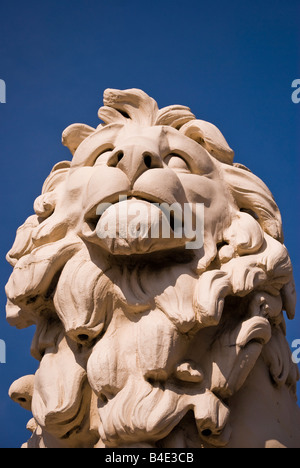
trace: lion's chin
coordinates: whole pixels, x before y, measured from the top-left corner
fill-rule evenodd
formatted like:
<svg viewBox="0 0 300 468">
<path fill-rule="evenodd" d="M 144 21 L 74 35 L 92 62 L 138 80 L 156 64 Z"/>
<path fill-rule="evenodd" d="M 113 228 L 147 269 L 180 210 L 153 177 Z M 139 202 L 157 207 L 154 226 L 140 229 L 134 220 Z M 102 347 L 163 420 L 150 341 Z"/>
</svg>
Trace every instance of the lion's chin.
<svg viewBox="0 0 300 468">
<path fill-rule="evenodd" d="M 148 253 L 168 251 L 184 247 L 189 240 L 182 232 L 182 225 L 174 225 L 174 219 L 173 215 L 168 216 L 156 205 L 144 200 L 130 199 L 108 206 L 94 221 L 94 225 L 86 226 L 83 232 L 83 237 L 89 241 L 98 245 L 111 254 L 117 256 L 143 255 Z"/>
</svg>

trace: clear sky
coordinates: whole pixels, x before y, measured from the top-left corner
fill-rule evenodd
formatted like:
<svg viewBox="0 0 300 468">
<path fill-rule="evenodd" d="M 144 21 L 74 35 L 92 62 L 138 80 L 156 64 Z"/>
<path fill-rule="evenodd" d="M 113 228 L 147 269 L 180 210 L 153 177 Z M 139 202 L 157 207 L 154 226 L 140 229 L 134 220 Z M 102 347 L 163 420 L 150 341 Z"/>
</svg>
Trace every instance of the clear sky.
<svg viewBox="0 0 300 468">
<path fill-rule="evenodd" d="M 0 104 L 0 155 L 1 159 L 0 182 L 1 197 L 0 338 L 6 342 L 6 364 L 0 364 L 0 447 L 18 447 L 31 436 L 25 427 L 31 414 L 9 400 L 7 394 L 10 384 L 21 375 L 34 373 L 39 363 L 30 356 L 30 344 L 34 328 L 18 331 L 5 322 L 5 299 L 4 287 L 12 269 L 5 261 L 5 255 L 13 242 L 16 229 L 33 211 L 33 201 L 40 193 L 42 184 L 55 162 L 70 158 L 68 150 L 61 145 L 61 133 L 70 123 L 81 122 L 97 126 L 97 111 L 102 102 L 104 88 L 140 88 L 156 99 L 160 107 L 175 104 L 188 105 L 198 118 L 212 122 L 220 128 L 236 155 L 234 161 L 244 163 L 269 186 L 282 213 L 286 245 L 293 261 L 297 285 L 300 277 L 299 240 L 299 125 L 300 105 L 292 102 L 292 80 L 300 78 L 299 43 L 300 15 L 299 0 L 210 0 L 152 0 L 148 2 L 141 0 L 68 0 L 20 1 L 0 2 L 0 79 L 5 80 L 7 89 L 6 104 Z M 300 339 L 300 308 L 296 320 L 287 324 L 287 337 L 290 347 L 294 339 Z"/>
</svg>

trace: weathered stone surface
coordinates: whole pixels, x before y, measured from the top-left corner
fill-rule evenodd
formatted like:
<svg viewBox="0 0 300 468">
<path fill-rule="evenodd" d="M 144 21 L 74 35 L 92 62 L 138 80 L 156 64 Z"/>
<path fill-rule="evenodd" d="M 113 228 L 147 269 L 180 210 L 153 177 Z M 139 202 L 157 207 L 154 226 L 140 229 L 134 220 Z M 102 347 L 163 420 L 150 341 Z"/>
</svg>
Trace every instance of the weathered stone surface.
<svg viewBox="0 0 300 468">
<path fill-rule="evenodd" d="M 7 257 L 14 269 L 7 285 L 7 321 L 18 328 L 37 325 L 31 353 L 40 362 L 36 375 L 21 378 L 11 386 L 10 396 L 34 414 L 27 427 L 33 434 L 24 447 L 179 447 L 296 447 L 300 448 L 300 411 L 296 401 L 297 366 L 293 363 L 286 338 L 284 312 L 292 320 L 295 308 L 295 294 L 292 267 L 283 239 L 280 213 L 271 193 L 262 181 L 243 165 L 233 162 L 234 154 L 221 133 L 214 125 L 196 118 L 187 107 L 177 105 L 159 109 L 155 101 L 138 89 L 121 91 L 108 89 L 104 94 L 104 106 L 99 109 L 100 124 L 96 129 L 82 124 L 73 124 L 63 132 L 63 144 L 68 146 L 73 156 L 71 161 L 60 162 L 53 168 L 34 204 L 35 213 L 18 229 L 15 242 Z"/>
</svg>

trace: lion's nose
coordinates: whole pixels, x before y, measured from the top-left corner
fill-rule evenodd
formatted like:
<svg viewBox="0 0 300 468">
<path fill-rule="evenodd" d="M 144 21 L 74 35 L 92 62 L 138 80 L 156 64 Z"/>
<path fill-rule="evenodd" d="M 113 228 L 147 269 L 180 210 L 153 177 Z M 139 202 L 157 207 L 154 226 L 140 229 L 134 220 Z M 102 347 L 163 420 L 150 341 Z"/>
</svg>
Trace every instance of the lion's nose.
<svg viewBox="0 0 300 468">
<path fill-rule="evenodd" d="M 163 167 L 162 159 L 158 154 L 145 148 L 139 146 L 129 147 L 115 148 L 115 149 L 110 156 L 106 164 L 111 167 L 116 167 L 120 169 L 125 173 L 132 184 L 134 183 L 137 178 L 141 176 L 144 172 L 150 169 Z"/>
</svg>

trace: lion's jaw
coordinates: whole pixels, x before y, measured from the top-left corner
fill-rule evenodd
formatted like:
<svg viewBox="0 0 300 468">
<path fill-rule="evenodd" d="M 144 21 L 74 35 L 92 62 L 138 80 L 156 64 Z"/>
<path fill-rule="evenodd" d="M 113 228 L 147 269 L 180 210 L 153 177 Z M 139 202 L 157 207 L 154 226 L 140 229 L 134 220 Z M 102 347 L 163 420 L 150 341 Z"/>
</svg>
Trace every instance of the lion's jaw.
<svg viewBox="0 0 300 468">
<path fill-rule="evenodd" d="M 87 229 L 83 228 L 83 237 L 87 240 L 96 244 L 111 254 L 120 256 L 125 255 L 129 256 L 137 254 L 142 255 L 152 252 L 176 249 L 186 245 L 187 241 L 192 241 L 194 236 L 186 236 L 184 229 L 184 222 L 181 215 L 181 205 L 177 204 L 178 218 L 174 220 L 174 216 L 173 212 L 166 213 L 169 205 L 163 204 L 161 209 L 159 203 L 155 203 L 134 197 L 127 198 L 120 196 L 120 201 L 113 204 L 108 203 L 99 204 L 96 216 L 87 220 Z M 92 229 L 90 233 L 89 228 Z"/>
</svg>

